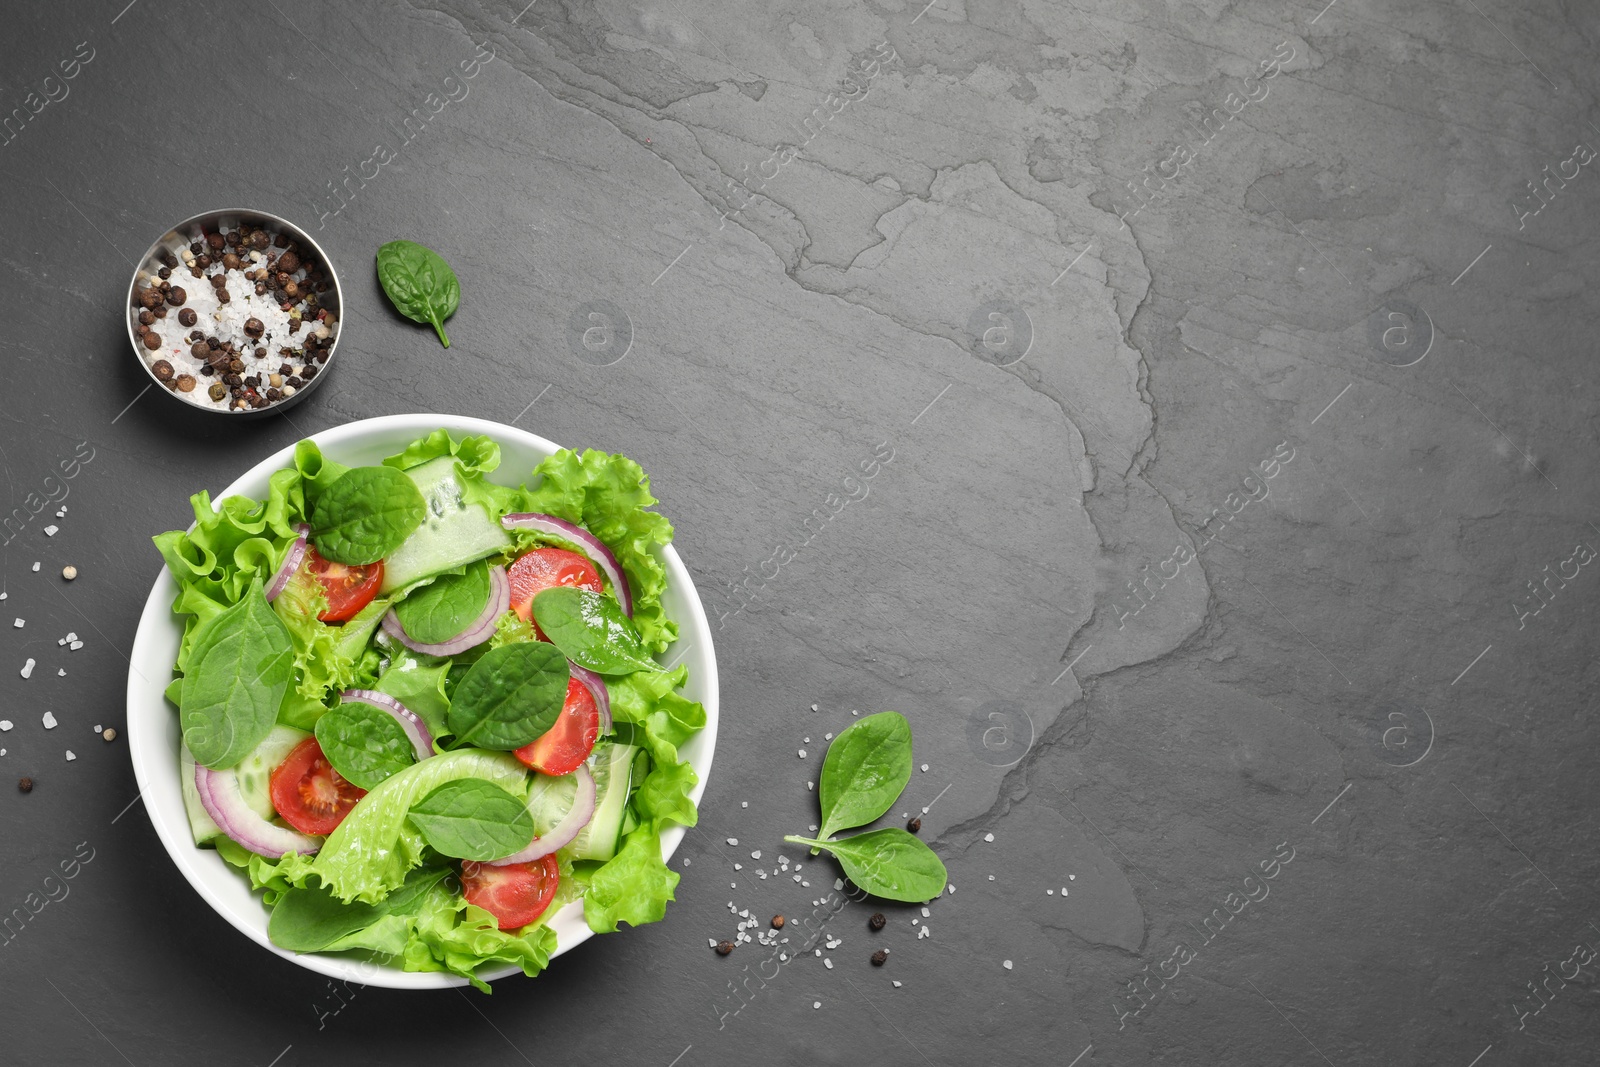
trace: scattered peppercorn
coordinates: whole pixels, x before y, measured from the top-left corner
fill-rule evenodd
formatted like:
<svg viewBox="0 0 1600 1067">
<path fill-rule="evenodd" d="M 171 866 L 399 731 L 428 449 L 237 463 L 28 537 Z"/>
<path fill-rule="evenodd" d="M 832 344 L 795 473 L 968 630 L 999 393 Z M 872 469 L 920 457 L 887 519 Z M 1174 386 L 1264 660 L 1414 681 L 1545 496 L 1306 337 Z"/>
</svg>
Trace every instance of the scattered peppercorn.
<svg viewBox="0 0 1600 1067">
<path fill-rule="evenodd" d="M 731 941 L 723 940 L 716 945 L 716 952 L 720 955 L 725 956 L 731 953 L 735 946 Z M 24 779 L 25 782 L 29 780 Z"/>
<path fill-rule="evenodd" d="M 874 966 L 883 966 L 886 962 L 889 952 L 885 949 L 879 949 L 872 954 L 871 961 Z"/>
<path fill-rule="evenodd" d="M 192 327 L 196 325 L 198 317 L 197 314 L 193 308 L 183 308 L 179 313 L 178 319 L 181 325 L 185 327 Z"/>
<path fill-rule="evenodd" d="M 886 924 L 886 917 L 881 913 L 874 913 L 868 920 L 869 928 L 875 931 L 882 930 Z"/>
<path fill-rule="evenodd" d="M 784 926 L 786 921 L 784 916 L 780 914 L 773 917 L 771 924 L 774 929 L 782 929 Z"/>
<path fill-rule="evenodd" d="M 907 823 L 907 829 L 914 834 L 919 832 L 921 828 L 921 821 L 920 817 L 914 817 Z"/>
<path fill-rule="evenodd" d="M 66 565 L 62 571 L 62 577 L 66 580 L 70 581 L 76 578 L 78 573 L 76 567 L 71 565 Z"/>
<path fill-rule="evenodd" d="M 31 792 L 34 784 L 31 777 L 22 777 L 19 781 L 18 786 L 19 790 L 24 793 Z"/>
<path fill-rule="evenodd" d="M 102 738 L 108 742 L 115 740 L 117 733 L 114 728 L 108 727 L 102 731 Z"/>
</svg>

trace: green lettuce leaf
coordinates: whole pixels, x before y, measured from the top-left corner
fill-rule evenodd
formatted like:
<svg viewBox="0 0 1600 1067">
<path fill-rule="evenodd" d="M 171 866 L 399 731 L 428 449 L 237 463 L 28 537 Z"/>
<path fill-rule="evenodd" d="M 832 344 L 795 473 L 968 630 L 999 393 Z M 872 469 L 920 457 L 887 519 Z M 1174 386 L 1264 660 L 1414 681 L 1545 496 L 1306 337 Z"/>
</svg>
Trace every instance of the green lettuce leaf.
<svg viewBox="0 0 1600 1067">
<path fill-rule="evenodd" d="M 458 471 L 463 481 L 472 480 L 472 476 L 487 474 L 497 469 L 501 461 L 500 446 L 487 435 L 467 436 L 458 441 L 442 428 L 412 443 L 403 452 L 383 459 L 383 465 L 407 470 L 444 455 L 452 455 L 457 459 Z"/>
</svg>

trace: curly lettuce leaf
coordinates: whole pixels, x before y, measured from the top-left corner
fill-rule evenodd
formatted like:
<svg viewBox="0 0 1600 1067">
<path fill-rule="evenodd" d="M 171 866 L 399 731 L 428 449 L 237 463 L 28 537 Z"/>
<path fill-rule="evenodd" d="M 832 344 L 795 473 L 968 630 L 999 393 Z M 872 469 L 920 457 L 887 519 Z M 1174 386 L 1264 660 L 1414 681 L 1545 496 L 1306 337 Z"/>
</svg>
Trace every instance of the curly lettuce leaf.
<svg viewBox="0 0 1600 1067">
<path fill-rule="evenodd" d="M 467 436 L 457 440 L 447 431 L 441 428 L 410 444 L 402 452 L 384 459 L 383 464 L 403 471 L 419 466 L 441 456 L 450 455 L 456 458 L 460 477 L 464 481 L 471 480 L 473 475 L 485 475 L 497 469 L 501 460 L 500 445 L 487 435 Z"/>
</svg>

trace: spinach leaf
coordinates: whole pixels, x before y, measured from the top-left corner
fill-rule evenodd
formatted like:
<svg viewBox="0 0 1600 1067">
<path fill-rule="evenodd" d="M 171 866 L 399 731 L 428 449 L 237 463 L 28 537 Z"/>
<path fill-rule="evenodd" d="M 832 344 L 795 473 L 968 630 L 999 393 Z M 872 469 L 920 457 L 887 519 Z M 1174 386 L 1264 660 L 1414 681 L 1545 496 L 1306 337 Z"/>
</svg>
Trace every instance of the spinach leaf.
<svg viewBox="0 0 1600 1067">
<path fill-rule="evenodd" d="M 460 306 L 460 289 L 458 279 L 449 264 L 436 252 L 418 243 L 406 240 L 396 240 L 381 245 L 376 254 L 377 273 L 384 291 L 399 313 L 416 322 L 433 324 L 445 349 L 451 345 L 442 325 Z"/>
<path fill-rule="evenodd" d="M 468 860 L 484 862 L 506 857 L 526 847 L 533 839 L 534 825 L 523 801 L 490 782 L 479 778 L 461 778 L 441 784 L 411 808 L 409 817 L 428 844 L 443 855 Z"/>
<path fill-rule="evenodd" d="M 827 838 L 839 830 L 865 825 L 883 816 L 906 786 L 912 773 L 912 740 L 909 722 L 898 712 L 888 711 L 861 718 L 842 731 L 830 744 L 817 786 L 822 818 L 820 837 Z"/>
<path fill-rule="evenodd" d="M 292 676 L 294 648 L 290 632 L 265 599 L 258 580 L 239 602 L 201 625 L 193 638 L 178 693 L 183 739 L 198 763 L 215 770 L 235 766 L 270 733 Z"/>
<path fill-rule="evenodd" d="M 412 592 L 394 608 L 397 618 L 408 636 L 414 641 L 426 644 L 441 644 L 457 636 L 487 608 L 490 596 L 490 573 L 487 561 L 480 560 L 460 574 L 444 574 Z"/>
<path fill-rule="evenodd" d="M 450 873 L 449 867 L 423 867 L 411 872 L 403 886 L 391 892 L 385 900 L 377 904 L 340 902 L 327 888 L 291 888 L 280 897 L 269 916 L 268 939 L 276 946 L 297 952 L 320 952 L 346 937 L 370 926 L 385 915 L 406 913 L 418 898 Z"/>
<path fill-rule="evenodd" d="M 365 565 L 378 561 L 398 548 L 423 521 L 427 506 L 415 483 L 406 474 L 388 466 L 354 467 L 340 476 L 318 498 L 311 517 L 314 530 L 312 539 L 318 552 L 328 559 L 348 565 Z"/>
<path fill-rule="evenodd" d="M 613 597 L 587 590 L 564 586 L 543 589 L 533 600 L 533 616 L 545 635 L 565 656 L 581 666 L 607 675 L 622 675 L 640 671 L 661 671 L 661 667 L 652 660 L 644 648 L 637 630 Z"/>
<path fill-rule="evenodd" d="M 486 749 L 508 751 L 527 745 L 551 728 L 564 705 L 570 674 L 566 659 L 556 646 L 543 642 L 522 642 L 491 649 L 474 662 L 454 690 L 448 712 L 449 732 L 455 735 L 457 745 L 469 744 Z"/>
<path fill-rule="evenodd" d="M 412 765 L 415 761 L 413 746 L 398 722 L 384 711 L 365 703 L 351 702 L 338 705 L 317 719 L 314 732 L 325 757 L 338 773 L 361 789 L 370 790 L 392 775 Z"/>
<path fill-rule="evenodd" d="M 786 841 L 828 850 L 836 857 L 848 878 L 860 888 L 878 897 L 903 902 L 918 902 L 928 900 L 942 893 L 947 881 L 946 868 L 936 854 L 918 838 L 896 826 L 837 840 L 819 840 L 793 836 L 784 837 Z"/>
</svg>

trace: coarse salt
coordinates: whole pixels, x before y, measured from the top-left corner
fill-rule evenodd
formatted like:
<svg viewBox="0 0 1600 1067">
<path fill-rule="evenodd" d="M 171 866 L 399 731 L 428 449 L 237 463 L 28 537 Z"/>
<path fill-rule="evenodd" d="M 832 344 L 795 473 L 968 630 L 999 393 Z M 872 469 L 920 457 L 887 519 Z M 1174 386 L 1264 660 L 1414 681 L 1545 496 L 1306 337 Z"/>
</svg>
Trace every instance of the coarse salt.
<svg viewBox="0 0 1600 1067">
<path fill-rule="evenodd" d="M 806 749 L 802 748 L 798 750 L 798 757 L 804 759 L 807 755 Z"/>
<path fill-rule="evenodd" d="M 992 832 L 985 834 L 984 839 L 985 842 L 992 842 L 995 840 L 994 836 Z"/>
<path fill-rule="evenodd" d="M 20 671 L 21 677 L 25 679 L 30 678 L 36 661 L 32 658 L 28 658 Z"/>
<path fill-rule="evenodd" d="M 76 640 L 71 642 L 68 647 L 70 651 L 75 651 L 83 647 L 85 643 L 80 640 Z"/>
<path fill-rule="evenodd" d="M 34 572 L 39 572 L 41 565 L 39 561 L 35 561 L 32 566 L 31 570 Z"/>
<path fill-rule="evenodd" d="M 1047 895 L 1054 895 L 1054 890 L 1052 889 L 1046 889 Z"/>
<path fill-rule="evenodd" d="M 902 984 L 899 980 L 893 980 L 892 984 L 894 988 L 901 988 Z"/>
<path fill-rule="evenodd" d="M 814 1001 L 813 1006 L 814 1009 L 820 1009 L 821 1005 L 821 1001 Z"/>
<path fill-rule="evenodd" d="M 921 772 L 927 772 L 929 769 L 929 765 L 925 763 L 920 766 Z"/>
<path fill-rule="evenodd" d="M 54 729 L 57 725 L 57 721 L 53 713 L 46 711 L 42 717 L 42 722 L 45 729 Z"/>
<path fill-rule="evenodd" d="M 830 732 L 825 734 L 825 740 L 831 740 L 834 735 Z"/>
<path fill-rule="evenodd" d="M 733 863 L 733 869 L 737 871 L 742 869 L 742 864 L 738 863 Z"/>
<path fill-rule="evenodd" d="M 1008 959 L 1003 961 L 1003 967 L 1008 970 L 1013 970 L 1013 961 Z"/>
<path fill-rule="evenodd" d="M 918 939 L 922 939 L 926 937 L 931 936 L 929 928 L 924 926 L 919 929 L 917 936 Z"/>
<path fill-rule="evenodd" d="M 9 720 L 0 720 L 0 731 L 10 731 L 13 727 L 13 723 Z"/>
<path fill-rule="evenodd" d="M 815 781 L 808 781 L 807 785 L 809 790 L 814 790 L 815 786 Z"/>
<path fill-rule="evenodd" d="M 48 536 L 54 536 L 57 531 L 60 528 L 53 524 L 45 526 L 44 533 Z"/>
<path fill-rule="evenodd" d="M 25 625 L 25 620 L 21 618 L 16 618 L 14 621 L 14 628 L 23 628 Z"/>
<path fill-rule="evenodd" d="M 925 918 L 930 916 L 930 910 L 924 905 L 921 909 L 921 915 Z"/>
<path fill-rule="evenodd" d="M 751 858 L 757 860 L 761 859 L 761 855 L 762 855 L 760 850 L 753 850 L 750 855 Z"/>
<path fill-rule="evenodd" d="M 67 761 L 74 761 L 77 757 L 73 751 L 69 749 L 70 750 L 66 750 L 65 756 Z"/>
<path fill-rule="evenodd" d="M 833 962 L 831 959 L 825 958 L 823 962 L 825 967 L 829 969 L 833 969 Z"/>
<path fill-rule="evenodd" d="M 58 676 L 64 677 L 66 674 L 64 668 L 58 668 Z"/>
<path fill-rule="evenodd" d="M 947 886 L 949 894 L 953 895 L 956 890 L 956 888 L 952 883 Z"/>
<path fill-rule="evenodd" d="M 737 838 L 731 837 L 726 839 L 728 845 L 733 846 L 737 846 L 738 842 Z"/>
<path fill-rule="evenodd" d="M 1065 896 L 1069 895 L 1069 891 L 1066 887 L 1062 887 L 1061 891 L 1061 895 L 1065 897 Z"/>
<path fill-rule="evenodd" d="M 748 808 L 749 805 L 747 801 L 743 801 L 745 802 L 741 802 L 741 807 L 744 808 Z"/>
<path fill-rule="evenodd" d="M 69 642 L 78 640 L 78 635 L 74 632 L 69 632 L 66 636 L 65 641 Z"/>
</svg>

